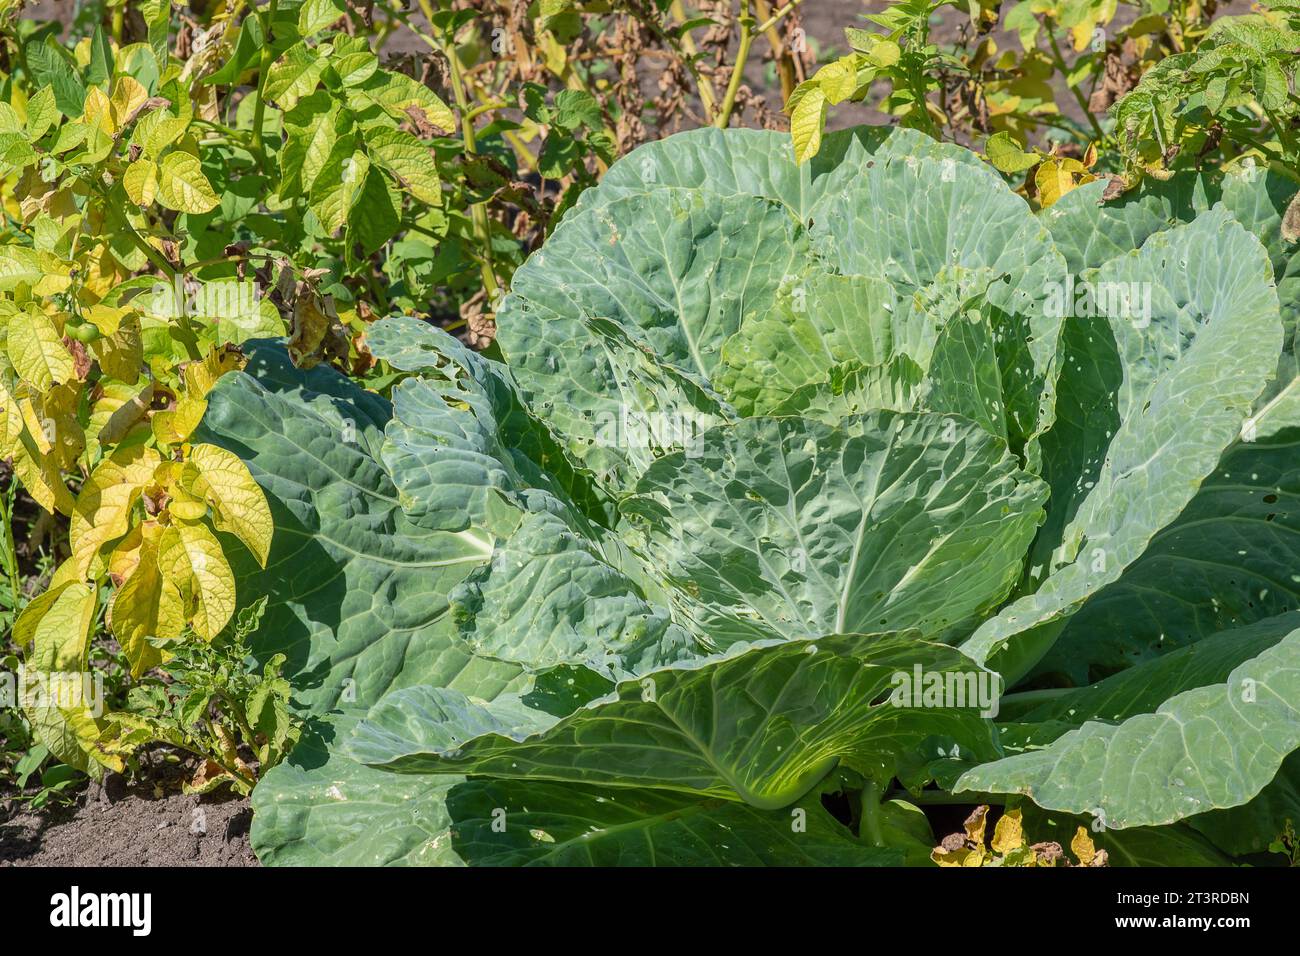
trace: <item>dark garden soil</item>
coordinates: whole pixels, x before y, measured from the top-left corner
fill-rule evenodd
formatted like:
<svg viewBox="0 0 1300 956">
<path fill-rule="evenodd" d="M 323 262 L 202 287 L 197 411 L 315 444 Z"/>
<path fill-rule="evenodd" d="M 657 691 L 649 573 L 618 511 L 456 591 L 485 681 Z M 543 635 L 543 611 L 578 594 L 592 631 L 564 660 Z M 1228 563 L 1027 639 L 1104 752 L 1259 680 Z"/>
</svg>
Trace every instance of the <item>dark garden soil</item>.
<svg viewBox="0 0 1300 956">
<path fill-rule="evenodd" d="M 0 866 L 206 866 L 237 867 L 258 865 L 248 840 L 252 814 L 247 798 L 236 798 L 227 791 L 203 795 L 183 794 L 180 783 L 189 770 L 182 765 L 165 765 L 163 770 L 142 773 L 135 780 L 111 773 L 102 784 L 93 782 L 79 793 L 72 805 L 32 812 L 21 802 L 0 800 Z"/>
</svg>

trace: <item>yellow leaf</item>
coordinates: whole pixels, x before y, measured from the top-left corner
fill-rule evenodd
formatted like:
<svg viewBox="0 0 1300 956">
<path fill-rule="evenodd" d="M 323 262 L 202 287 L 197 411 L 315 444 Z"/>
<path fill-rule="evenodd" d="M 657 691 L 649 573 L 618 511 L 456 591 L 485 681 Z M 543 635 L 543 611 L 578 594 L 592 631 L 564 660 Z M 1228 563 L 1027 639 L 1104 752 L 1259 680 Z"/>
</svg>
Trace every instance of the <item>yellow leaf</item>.
<svg viewBox="0 0 1300 956">
<path fill-rule="evenodd" d="M 203 172 L 198 158 L 189 153 L 174 150 L 159 162 L 159 181 L 157 195 L 158 202 L 167 208 L 182 212 L 199 214 L 209 211 L 219 205 L 219 200 Z"/>
<path fill-rule="evenodd" d="M 23 417 L 10 386 L 9 374 L 0 374 L 0 458 L 6 458 L 13 454 L 23 430 Z"/>
<path fill-rule="evenodd" d="M 1024 836 L 1020 809 L 1007 810 L 998 820 L 990 846 L 996 853 L 1005 854 L 1017 849 L 1024 844 Z"/>
<path fill-rule="evenodd" d="M 125 124 L 134 112 L 144 105 L 149 100 L 149 95 L 146 89 L 130 75 L 123 74 L 116 77 L 111 98 L 116 123 L 119 127 Z"/>
<path fill-rule="evenodd" d="M 21 649 L 33 641 L 38 626 L 64 591 L 76 581 L 67 581 L 57 585 L 52 585 L 43 593 L 32 599 L 19 614 L 14 622 L 11 636 L 15 645 Z"/>
<path fill-rule="evenodd" d="M 173 516 L 183 521 L 190 522 L 197 521 L 208 515 L 208 503 L 201 498 L 196 496 L 180 485 L 175 485 L 171 490 L 171 499 L 168 503 L 167 510 Z"/>
<path fill-rule="evenodd" d="M 1079 826 L 1069 846 L 1082 866 L 1090 866 L 1098 854 L 1085 826 Z"/>
<path fill-rule="evenodd" d="M 85 448 L 85 434 L 78 417 L 82 394 L 82 384 L 74 381 L 68 384 L 55 386 L 30 401 L 20 399 L 19 408 L 25 411 L 30 408 L 29 424 L 35 429 L 39 429 L 39 437 L 46 441 L 41 447 L 44 452 L 52 457 L 52 464 L 59 469 L 70 469 Z"/>
<path fill-rule="evenodd" d="M 162 444 L 173 446 L 185 442 L 200 423 L 207 407 L 207 402 L 200 398 L 192 398 L 187 394 L 177 402 L 175 409 L 157 412 L 152 419 L 152 429 L 156 439 Z"/>
<path fill-rule="evenodd" d="M 84 104 L 83 118 L 85 123 L 111 137 L 117 133 L 117 124 L 113 114 L 112 104 L 108 97 L 98 87 L 91 87 L 87 92 Z"/>
<path fill-rule="evenodd" d="M 985 838 L 985 831 L 989 807 L 985 804 L 976 808 L 964 822 L 964 827 L 968 840 L 977 845 L 982 846 Z"/>
<path fill-rule="evenodd" d="M 88 568 L 91 560 L 106 545 L 128 534 L 133 506 L 144 488 L 151 482 L 160 457 L 157 451 L 140 445 L 119 449 L 98 465 L 84 484 L 70 522 L 69 537 L 73 558 L 80 566 Z"/>
<path fill-rule="evenodd" d="M 164 576 L 179 585 L 186 604 L 186 615 L 195 633 L 204 640 L 211 640 L 222 631 L 235 610 L 235 582 L 230 568 L 215 536 L 202 524 L 176 523 L 164 529 L 159 548 L 159 564 Z"/>
<path fill-rule="evenodd" d="M 97 602 L 96 588 L 82 581 L 73 581 L 60 586 L 53 600 L 41 606 L 33 622 L 24 625 L 27 664 L 35 669 L 46 672 L 83 670 Z M 38 602 L 33 600 L 24 610 L 24 618 Z"/>
<path fill-rule="evenodd" d="M 91 346 L 102 372 L 107 376 L 132 386 L 139 378 L 143 361 L 143 352 L 140 321 L 138 315 L 131 313 L 120 320 L 114 332 L 106 333 Z"/>
<path fill-rule="evenodd" d="M 204 398 L 221 377 L 231 371 L 242 369 L 245 363 L 243 355 L 235 349 L 213 347 L 200 362 L 191 362 L 186 365 L 183 375 L 187 395 L 196 398 Z"/>
<path fill-rule="evenodd" d="M 1044 208 L 1048 208 L 1066 194 L 1084 183 L 1093 181 L 1096 177 L 1086 172 L 1079 160 L 1050 157 L 1041 163 L 1035 175 L 1035 179 L 1040 205 Z"/>
<path fill-rule="evenodd" d="M 65 382 L 74 378 L 74 365 L 72 357 L 61 340 L 61 336 L 50 317 L 35 308 L 29 308 L 14 315 L 10 320 L 8 328 L 7 351 L 16 371 L 23 380 L 39 391 L 49 389 L 53 384 Z"/>
<path fill-rule="evenodd" d="M 69 516 L 74 509 L 75 501 L 63 481 L 51 457 L 37 450 L 29 433 L 25 432 L 20 441 L 22 446 L 14 451 L 13 463 L 14 473 L 30 496 L 46 511 L 57 511 Z"/>
<path fill-rule="evenodd" d="M 218 530 L 229 532 L 240 539 L 262 566 L 266 566 L 273 533 L 273 522 L 266 496 L 240 458 L 226 449 L 208 444 L 197 444 L 191 448 L 188 459 L 198 471 L 192 485 L 193 492 L 208 502 L 213 508 L 213 523 Z"/>
<path fill-rule="evenodd" d="M 815 74 L 814 81 L 825 96 L 828 103 L 836 104 L 851 96 L 857 86 L 857 76 L 858 60 L 856 54 L 849 54 L 825 66 Z"/>
<path fill-rule="evenodd" d="M 109 612 L 109 625 L 131 663 L 132 673 L 137 676 L 161 661 L 161 651 L 147 639 L 174 640 L 182 636 L 185 620 L 185 609 L 181 592 L 175 581 L 168 579 L 159 564 L 159 546 L 165 531 L 155 523 L 151 522 L 143 526 L 134 567 L 114 596 Z"/>
<path fill-rule="evenodd" d="M 126 768 L 120 757 L 102 752 L 97 745 L 104 728 L 102 723 L 96 719 L 88 707 L 31 706 L 24 709 L 36 739 L 47 747 L 60 761 L 95 778 L 102 777 L 102 766 L 120 772 Z"/>
<path fill-rule="evenodd" d="M 802 163 L 816 155 L 820 148 L 827 107 L 827 96 L 821 89 L 813 86 L 800 95 L 798 88 L 792 96 L 792 101 L 798 96 L 791 113 L 791 133 L 796 163 Z"/>
<path fill-rule="evenodd" d="M 129 198 L 137 205 L 143 207 L 152 204 L 158 193 L 158 178 L 156 165 L 148 158 L 140 158 L 129 165 L 122 178 L 122 184 Z"/>
</svg>

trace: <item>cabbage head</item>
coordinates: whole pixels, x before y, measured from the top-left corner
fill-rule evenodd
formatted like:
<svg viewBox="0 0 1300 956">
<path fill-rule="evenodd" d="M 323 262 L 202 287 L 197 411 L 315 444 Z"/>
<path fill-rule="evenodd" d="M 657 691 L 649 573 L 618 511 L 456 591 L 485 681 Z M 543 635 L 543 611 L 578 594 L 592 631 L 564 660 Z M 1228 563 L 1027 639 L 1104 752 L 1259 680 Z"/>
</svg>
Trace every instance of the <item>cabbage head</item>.
<svg viewBox="0 0 1300 956">
<path fill-rule="evenodd" d="M 1288 815 L 1300 819 L 1300 684 L 1300 391 L 1293 389 L 1299 268 L 1279 224 L 1296 184 L 1249 166 L 1218 178 L 1187 173 L 1106 204 L 1096 182 L 1037 214 L 974 154 L 908 130 L 860 129 L 829 135 L 814 162 L 796 166 L 786 136 L 745 130 L 687 132 L 641 148 L 614 165 L 516 274 L 498 315 L 501 362 L 471 351 L 423 321 L 395 316 L 370 328 L 369 347 L 402 375 L 386 399 L 325 368 L 295 370 L 280 345 L 265 343 L 213 392 L 202 438 L 238 453 L 268 494 L 278 530 L 268 566 L 240 565 L 239 595 L 270 598 L 255 650 L 283 654 L 313 733 L 255 790 L 254 848 L 270 864 L 894 864 L 926 861 L 934 838 L 917 804 L 943 793 L 1018 800 L 1046 821 L 1101 820 L 1098 842 L 1116 863 L 1210 863 L 1264 850 Z"/>
</svg>

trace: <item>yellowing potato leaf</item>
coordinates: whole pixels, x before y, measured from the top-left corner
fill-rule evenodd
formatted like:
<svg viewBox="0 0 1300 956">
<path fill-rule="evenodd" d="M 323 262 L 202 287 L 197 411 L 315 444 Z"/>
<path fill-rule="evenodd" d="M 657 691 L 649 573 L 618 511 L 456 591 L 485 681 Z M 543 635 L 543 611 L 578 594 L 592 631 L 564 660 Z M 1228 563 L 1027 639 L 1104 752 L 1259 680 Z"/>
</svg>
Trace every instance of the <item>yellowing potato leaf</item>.
<svg viewBox="0 0 1300 956">
<path fill-rule="evenodd" d="M 129 198 L 137 205 L 143 207 L 152 204 L 157 195 L 159 183 L 157 165 L 147 158 L 141 158 L 130 164 L 123 176 L 122 183 Z"/>
<path fill-rule="evenodd" d="M 81 671 L 83 667 L 96 607 L 96 588 L 82 581 L 72 581 L 58 588 L 55 598 L 40 607 L 33 621 L 24 626 L 27 664 L 40 671 Z M 38 602 L 34 601 L 24 609 L 24 616 Z"/>
<path fill-rule="evenodd" d="M 157 451 L 141 446 L 131 446 L 119 449 L 97 466 L 84 484 L 70 522 L 69 537 L 73 558 L 80 567 L 88 568 L 90 560 L 106 545 L 128 534 L 133 507 L 144 487 L 151 482 L 160 457 Z"/>
<path fill-rule="evenodd" d="M 133 674 L 137 676 L 161 661 L 161 652 L 147 639 L 174 640 L 182 636 L 185 620 L 185 608 L 180 589 L 164 575 L 158 560 L 159 543 L 165 531 L 155 523 L 151 522 L 142 527 L 141 541 L 134 566 L 114 596 L 109 612 L 109 625 L 131 663 Z"/>
<path fill-rule="evenodd" d="M 112 105 L 116 123 L 119 128 L 127 123 L 130 118 L 150 99 L 146 89 L 130 75 L 122 74 L 116 78 L 110 100 Z"/>
<path fill-rule="evenodd" d="M 122 319 L 116 330 L 110 334 L 106 333 L 92 344 L 92 351 L 99 362 L 101 371 L 108 377 L 131 386 L 139 379 L 143 362 L 143 351 L 141 325 L 138 315 L 132 314 Z"/>
<path fill-rule="evenodd" d="M 211 210 L 219 204 L 219 199 L 202 171 L 198 158 L 186 152 L 173 151 L 159 162 L 159 179 L 157 198 L 160 204 L 167 208 L 182 212 L 200 214 Z"/>
<path fill-rule="evenodd" d="M 243 368 L 245 360 L 242 354 L 233 348 L 217 348 L 213 347 L 201 361 L 187 363 L 183 375 L 187 395 L 196 398 L 204 398 L 220 378 L 229 372 Z"/>
<path fill-rule="evenodd" d="M 239 538 L 264 568 L 268 559 L 273 530 L 273 521 L 265 494 L 238 456 L 223 448 L 209 444 L 197 444 L 190 450 L 189 461 L 198 471 L 192 483 L 192 491 L 207 501 L 213 508 L 213 523 L 218 530 L 229 532 Z"/>
<path fill-rule="evenodd" d="M 186 616 L 195 633 L 204 640 L 212 640 L 227 624 L 235 609 L 235 584 L 232 571 L 215 536 L 202 524 L 176 523 L 164 529 L 159 548 L 159 565 L 164 576 L 180 585 L 186 604 Z"/>
<path fill-rule="evenodd" d="M 90 127 L 98 130 L 109 137 L 115 136 L 117 129 L 117 125 L 113 113 L 111 101 L 98 87 L 91 87 L 87 92 L 84 107 L 83 120 Z"/>
<path fill-rule="evenodd" d="M 827 106 L 827 95 L 818 87 L 807 87 L 802 96 L 797 89 L 792 96 L 792 101 L 798 96 L 791 113 L 791 131 L 796 163 L 802 163 L 816 155 L 820 148 Z"/>
<path fill-rule="evenodd" d="M 998 820 L 990 846 L 992 850 L 999 854 L 1006 854 L 1021 847 L 1024 842 L 1023 828 L 1020 809 L 1007 810 Z"/>
<path fill-rule="evenodd" d="M 23 430 L 23 417 L 12 391 L 9 374 L 0 374 L 0 458 L 6 458 L 13 454 Z"/>
<path fill-rule="evenodd" d="M 74 378 L 74 363 L 54 323 L 48 315 L 34 308 L 29 308 L 14 315 L 9 322 L 7 348 L 10 359 L 19 376 L 36 390 L 44 391 L 56 383 L 62 383 Z"/>
<path fill-rule="evenodd" d="M 152 427 L 155 438 L 162 444 L 171 446 L 178 445 L 186 441 L 198 426 L 207 408 L 207 403 L 204 399 L 191 397 L 187 394 L 178 401 L 175 408 L 155 413 L 152 420 Z"/>
<path fill-rule="evenodd" d="M 45 510 L 70 515 L 74 509 L 75 501 L 65 484 L 50 455 L 40 452 L 29 433 L 25 430 L 18 447 L 14 452 L 13 463 L 14 473 L 30 496 Z"/>
</svg>

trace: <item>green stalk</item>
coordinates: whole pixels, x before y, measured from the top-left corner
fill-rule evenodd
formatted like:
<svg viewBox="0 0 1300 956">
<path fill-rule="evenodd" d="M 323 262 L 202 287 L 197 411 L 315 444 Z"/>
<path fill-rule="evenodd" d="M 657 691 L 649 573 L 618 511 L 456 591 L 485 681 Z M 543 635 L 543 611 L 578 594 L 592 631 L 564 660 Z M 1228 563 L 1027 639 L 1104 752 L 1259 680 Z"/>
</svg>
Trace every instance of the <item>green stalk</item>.
<svg viewBox="0 0 1300 956">
<path fill-rule="evenodd" d="M 743 71 L 748 59 L 754 36 L 755 21 L 752 15 L 750 0 L 742 0 L 742 10 L 740 18 L 740 35 L 739 44 L 734 64 L 724 97 L 714 124 L 720 130 L 728 127 L 735 104 L 736 97 L 743 78 Z"/>
<path fill-rule="evenodd" d="M 477 155 L 477 145 L 472 110 L 467 97 L 459 58 L 453 37 L 443 43 L 442 51 L 447 58 L 454 100 L 461 119 L 461 128 L 465 154 L 472 156 Z M 490 226 L 486 209 L 481 202 L 470 205 L 471 223 L 482 253 L 480 270 L 489 305 L 497 300 L 500 289 L 495 274 L 492 256 Z M 419 0 L 424 17 L 432 24 L 435 16 L 429 0 Z"/>
<path fill-rule="evenodd" d="M 14 614 L 18 613 L 22 594 L 18 576 L 18 566 L 12 526 L 12 513 L 9 501 L 16 479 L 11 478 L 10 488 L 0 493 L 0 522 L 3 526 L 0 531 L 3 536 L 0 540 L 0 547 L 4 548 L 0 554 L 0 560 L 3 560 L 12 592 L 12 602 L 11 607 Z"/>
<path fill-rule="evenodd" d="M 263 160 L 267 158 L 265 149 L 263 131 L 265 107 L 265 89 L 269 70 L 274 60 L 271 31 L 279 0 L 270 0 L 262 15 L 263 29 L 263 45 L 260 53 L 258 83 L 253 122 L 255 148 Z"/>
<path fill-rule="evenodd" d="M 880 811 L 882 790 L 879 784 L 870 780 L 864 787 L 860 798 L 861 813 L 859 823 L 859 838 L 873 846 L 880 847 L 885 845 Z"/>
<path fill-rule="evenodd" d="M 1104 134 L 1081 91 L 1077 87 L 1070 84 L 1066 78 L 1066 84 L 1092 128 L 1098 141 L 1104 138 Z M 1052 53 L 1054 66 L 1064 79 L 1068 75 L 1068 69 L 1054 33 L 1055 23 L 1048 18 L 1046 31 Z"/>
</svg>

